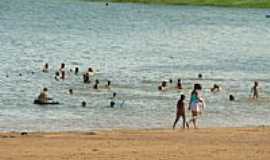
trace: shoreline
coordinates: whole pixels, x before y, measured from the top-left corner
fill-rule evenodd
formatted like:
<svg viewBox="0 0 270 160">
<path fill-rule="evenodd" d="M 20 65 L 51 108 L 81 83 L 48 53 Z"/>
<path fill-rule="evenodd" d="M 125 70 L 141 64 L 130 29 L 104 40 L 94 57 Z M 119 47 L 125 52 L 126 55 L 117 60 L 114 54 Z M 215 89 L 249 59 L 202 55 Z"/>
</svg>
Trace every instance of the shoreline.
<svg viewBox="0 0 270 160">
<path fill-rule="evenodd" d="M 135 3 L 142 4 L 147 4 L 166 5 L 170 5 L 189 6 L 199 6 L 218 7 L 235 8 L 239 8 L 262 9 L 266 9 L 270 8 L 270 1 L 268 1 L 264 0 L 263 2 L 253 1 L 244 2 L 240 0 L 221 1 L 221 2 L 218 0 L 203 0 L 205 1 L 197 0 L 192 0 L 194 1 L 186 0 L 113 0 L 110 2 L 115 3 L 132 3 L 137 4 Z M 101 2 L 97 0 L 96 0 L 94 1 Z M 85 0 L 83 1 L 87 1 L 89 0 Z"/>
<path fill-rule="evenodd" d="M 254 159 L 266 160 L 270 158 L 270 127 L 261 127 L 223 128 L 179 129 L 174 130 L 170 129 L 151 129 L 141 130 L 119 129 L 108 131 L 82 132 L 35 132 L 22 135 L 20 133 L 10 132 L 4 133 L 0 131 L 0 159 L 15 159 L 19 157 L 22 160 L 32 160 L 37 159 L 41 160 L 45 159 L 56 160 L 68 159 L 72 160 L 93 159 L 125 159 L 129 160 L 142 159 L 148 160 L 165 159 L 199 159 L 197 160 L 216 159 L 224 160 L 231 159 L 237 160 L 248 159 Z"/>
</svg>

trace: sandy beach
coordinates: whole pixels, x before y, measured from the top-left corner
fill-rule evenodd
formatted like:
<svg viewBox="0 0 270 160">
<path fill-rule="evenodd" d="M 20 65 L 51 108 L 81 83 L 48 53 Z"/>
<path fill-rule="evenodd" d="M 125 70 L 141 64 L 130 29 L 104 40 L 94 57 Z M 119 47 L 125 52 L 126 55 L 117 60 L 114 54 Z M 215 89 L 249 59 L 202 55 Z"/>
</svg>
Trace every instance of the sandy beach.
<svg viewBox="0 0 270 160">
<path fill-rule="evenodd" d="M 212 159 L 227 160 L 231 159 L 236 160 L 242 160 L 246 159 L 253 160 L 266 160 L 270 159 L 270 138 L 269 140 L 270 131 L 270 127 L 260 127 L 256 128 L 225 128 L 195 129 L 184 130 L 180 129 L 172 130 L 168 129 L 146 130 L 118 130 L 108 131 L 86 132 L 42 133 L 29 133 L 25 135 L 18 133 L 0 133 L 0 160 L 14 160 L 18 159 L 23 160 L 73 160 L 96 159 L 108 160 L 111 159 L 145 160 L 186 159 L 201 160 Z"/>
</svg>

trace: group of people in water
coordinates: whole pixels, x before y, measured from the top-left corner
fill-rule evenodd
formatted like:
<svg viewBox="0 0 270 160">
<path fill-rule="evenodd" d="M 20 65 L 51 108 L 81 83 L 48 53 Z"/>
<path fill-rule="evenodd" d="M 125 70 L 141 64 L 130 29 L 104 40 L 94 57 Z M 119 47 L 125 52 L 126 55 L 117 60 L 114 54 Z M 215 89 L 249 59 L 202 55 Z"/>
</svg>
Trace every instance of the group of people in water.
<svg viewBox="0 0 270 160">
<path fill-rule="evenodd" d="M 185 95 L 183 94 L 181 94 L 180 98 L 177 103 L 176 108 L 176 116 L 175 120 L 173 124 L 173 129 L 175 129 L 175 127 L 180 118 L 182 118 L 182 128 L 188 128 L 190 127 L 190 123 L 192 122 L 194 128 L 198 128 L 198 119 L 199 117 L 202 113 L 205 108 L 205 101 L 202 95 L 202 88 L 201 84 L 194 84 L 194 88 L 192 92 L 191 93 L 190 99 L 188 105 L 188 110 L 191 111 L 191 119 L 187 121 L 186 118 L 186 109 L 187 105 L 185 102 Z M 251 98 L 253 99 L 257 99 L 259 96 L 259 92 L 258 88 L 259 84 L 257 80 L 256 82 L 255 80 L 254 85 L 251 89 Z M 212 88 L 209 90 L 212 92 L 217 92 L 221 91 L 221 87 L 219 85 L 215 84 L 214 84 Z M 231 101 L 235 101 L 235 99 L 233 95 L 231 93 L 229 96 L 229 100 Z M 177 85 L 179 83 L 179 79 L 178 81 Z M 178 88 L 178 85 L 175 87 Z"/>
<path fill-rule="evenodd" d="M 205 108 L 205 101 L 202 94 L 202 85 L 198 83 L 195 83 L 193 89 L 191 93 L 190 99 L 188 104 L 186 104 L 185 99 L 186 96 L 183 94 L 181 94 L 176 106 L 176 116 L 175 120 L 173 124 L 173 130 L 176 126 L 176 125 L 180 118 L 182 118 L 182 128 L 189 128 L 192 123 L 194 128 L 198 128 L 198 119 L 201 114 Z M 42 104 L 49 104 L 49 100 L 53 99 L 48 97 L 48 89 L 44 88 L 39 95 L 36 101 Z M 83 83 L 92 83 L 92 78 L 95 74 L 94 70 L 90 66 L 87 71 L 83 73 Z M 65 65 L 63 62 L 60 66 L 59 70 L 55 72 L 55 80 L 59 81 L 60 80 L 65 80 L 66 76 L 65 69 Z M 259 98 L 259 93 L 258 89 L 259 83 L 255 81 L 251 91 L 253 100 Z M 169 78 L 169 81 L 162 81 L 158 88 L 159 91 L 165 91 L 169 89 L 167 83 L 173 84 L 173 80 Z M 211 89 L 210 87 L 210 92 L 218 92 L 222 90 L 221 86 L 215 83 Z M 182 79 L 177 79 L 177 82 L 175 88 L 179 90 L 183 90 Z M 113 95 L 109 104 L 110 107 L 115 107 L 116 92 L 113 92 Z M 45 73 L 49 73 L 49 66 L 47 62 L 41 70 Z M 100 80 L 96 79 L 92 89 L 99 89 Z M 186 117 L 186 107 L 191 113 L 191 119 L 187 120 Z M 111 81 L 108 80 L 104 88 L 111 89 Z M 77 75 L 79 74 L 79 67 L 75 67 L 74 74 Z M 229 98 L 230 101 L 234 101 L 235 97 L 230 93 Z M 86 102 L 82 100 L 81 105 L 82 107 L 86 107 Z M 73 94 L 73 90 L 69 88 L 69 94 L 71 95 Z M 202 74 L 198 74 L 198 79 L 202 79 Z M 72 68 L 69 72 L 73 72 Z M 123 100 L 122 104 L 125 102 Z"/>
<path fill-rule="evenodd" d="M 51 104 L 51 102 L 52 98 L 48 98 L 48 90 L 47 88 L 43 88 L 43 89 L 35 101 L 35 103 L 40 104 Z M 66 70 L 65 65 L 63 62 L 60 66 L 60 67 L 55 73 L 54 79 L 57 81 L 64 80 L 66 79 Z M 94 71 L 90 66 L 87 71 L 83 73 L 83 83 L 89 84 L 92 83 L 95 73 Z M 103 86 L 100 86 L 100 81 L 97 79 L 96 79 L 92 87 L 93 89 L 97 90 L 101 88 L 107 89 L 111 89 L 111 81 L 109 80 L 106 82 L 108 83 Z M 42 72 L 47 73 L 49 73 L 49 64 L 47 63 L 45 63 L 43 67 Z M 75 75 L 79 75 L 79 67 L 75 67 L 74 72 Z M 71 95 L 73 94 L 73 89 L 69 89 L 68 93 Z M 84 107 L 86 106 L 86 102 L 84 101 L 80 104 Z M 68 71 L 72 73 L 74 71 L 71 69 Z"/>
</svg>

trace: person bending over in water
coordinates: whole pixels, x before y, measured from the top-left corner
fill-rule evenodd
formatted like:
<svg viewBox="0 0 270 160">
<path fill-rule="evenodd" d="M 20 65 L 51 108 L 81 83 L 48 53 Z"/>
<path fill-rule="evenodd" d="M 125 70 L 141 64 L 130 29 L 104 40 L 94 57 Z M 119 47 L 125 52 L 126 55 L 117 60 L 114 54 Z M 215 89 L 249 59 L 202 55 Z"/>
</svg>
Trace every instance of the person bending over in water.
<svg viewBox="0 0 270 160">
<path fill-rule="evenodd" d="M 43 68 L 42 72 L 47 73 L 49 72 L 49 67 L 48 63 L 46 63 Z"/>
<path fill-rule="evenodd" d="M 256 81 L 255 80 L 254 85 L 251 90 L 253 100 L 254 99 L 258 99 L 259 95 L 258 87 L 259 83 Z"/>
<path fill-rule="evenodd" d="M 178 101 L 177 105 L 176 118 L 173 125 L 173 130 L 175 127 L 175 126 L 177 123 L 180 117 L 182 117 L 183 122 L 182 124 L 182 128 L 185 128 L 186 122 L 185 111 L 185 107 L 186 105 L 184 101 L 185 99 L 185 95 L 181 95 L 181 97 Z"/>
<path fill-rule="evenodd" d="M 38 101 L 41 103 L 48 103 L 49 98 L 48 97 L 48 89 L 46 88 L 45 87 L 41 93 L 40 93 L 38 97 Z"/>
</svg>

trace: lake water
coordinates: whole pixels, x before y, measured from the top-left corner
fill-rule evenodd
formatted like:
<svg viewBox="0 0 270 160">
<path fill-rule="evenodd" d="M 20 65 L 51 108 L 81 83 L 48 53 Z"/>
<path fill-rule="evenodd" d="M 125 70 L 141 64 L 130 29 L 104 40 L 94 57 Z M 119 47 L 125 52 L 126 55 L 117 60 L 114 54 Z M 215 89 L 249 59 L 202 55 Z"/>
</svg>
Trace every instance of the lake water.
<svg viewBox="0 0 270 160">
<path fill-rule="evenodd" d="M 171 128 L 175 117 L 175 106 L 180 93 L 186 94 L 188 100 L 193 84 L 198 82 L 203 85 L 203 90 L 207 105 L 206 109 L 200 120 L 200 127 L 227 127 L 265 125 L 270 125 L 270 19 L 264 18 L 268 10 L 204 7 L 128 4 L 120 4 L 114 3 L 107 6 L 103 3 L 97 3 L 72 0 L 0 0 L 0 7 L 0 131 L 82 131 L 100 129 L 123 128 Z M 72 73 L 68 73 L 66 81 L 55 81 L 54 73 L 64 61 L 68 70 L 79 65 L 81 72 L 91 66 L 98 72 L 93 79 L 100 79 L 103 86 L 108 79 L 112 81 L 112 90 L 101 89 L 97 91 L 92 89 L 92 84 L 84 84 L 81 76 L 76 76 Z M 31 104 L 43 87 L 48 87 L 50 96 L 63 104 L 60 105 L 42 106 Z M 175 84 L 178 77 L 183 79 L 184 89 L 180 92 L 174 89 L 164 92 L 158 92 L 157 87 L 161 81 L 173 78 Z M 247 100 L 254 80 L 259 80 L 261 91 L 261 98 L 256 101 Z M 113 92 L 117 92 L 120 105 L 113 108 L 108 107 Z M 220 93 L 212 94 L 209 89 L 215 82 L 224 88 Z M 41 73 L 42 65 L 47 62 L 50 66 L 50 73 Z M 233 102 L 228 101 L 228 94 L 234 94 L 237 100 Z M 203 80 L 196 80 L 198 73 L 203 73 Z M 88 105 L 83 109 L 80 104 L 84 99 Z M 74 91 L 74 95 L 68 95 L 67 92 L 71 87 Z"/>
</svg>

